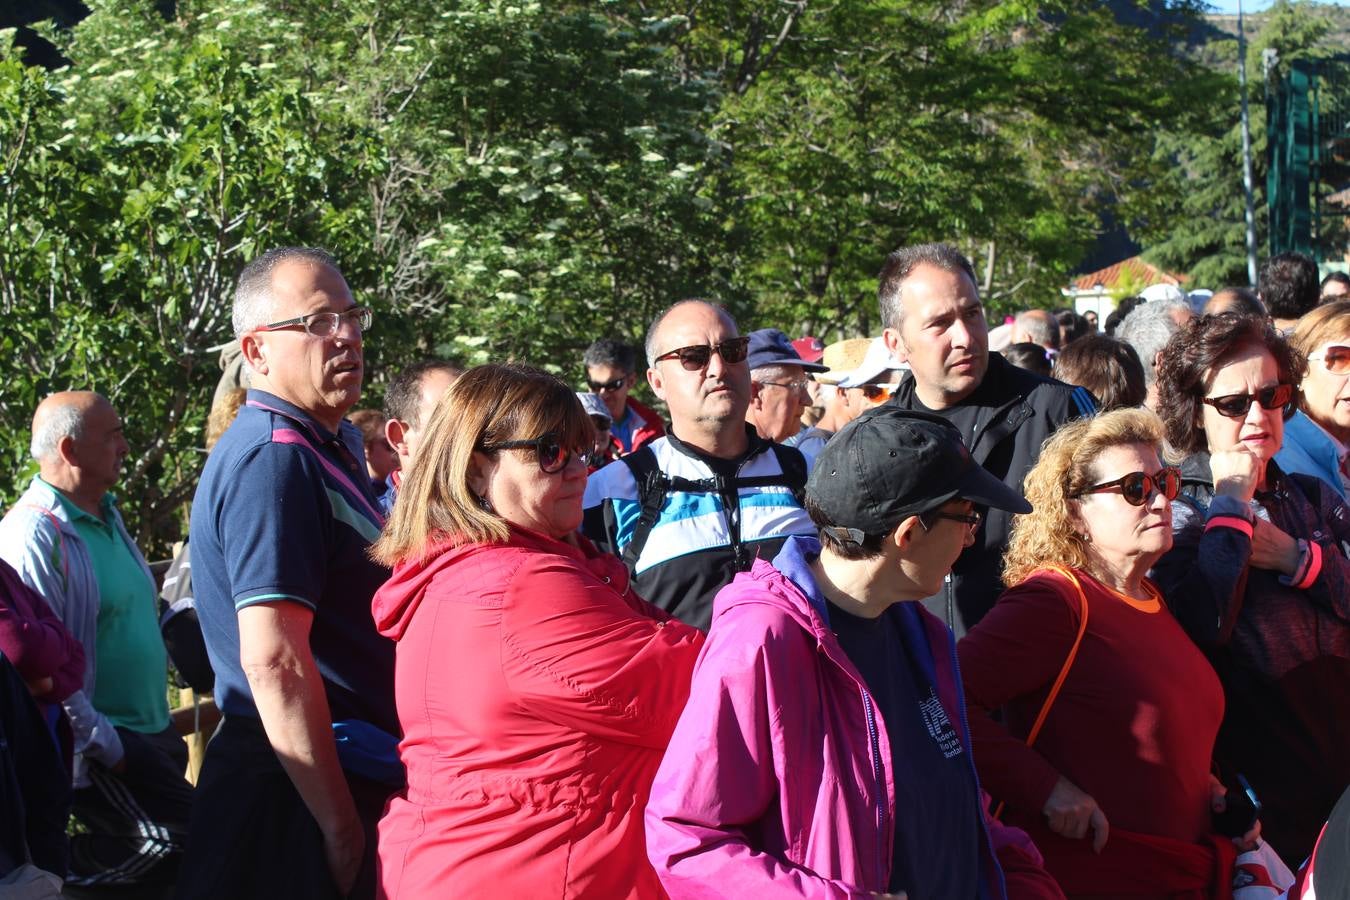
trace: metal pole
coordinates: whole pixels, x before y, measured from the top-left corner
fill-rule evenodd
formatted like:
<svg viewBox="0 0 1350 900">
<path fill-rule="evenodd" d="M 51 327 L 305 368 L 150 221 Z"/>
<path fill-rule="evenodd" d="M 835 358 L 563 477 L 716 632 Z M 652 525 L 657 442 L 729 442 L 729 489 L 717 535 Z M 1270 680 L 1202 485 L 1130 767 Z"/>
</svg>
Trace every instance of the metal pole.
<svg viewBox="0 0 1350 900">
<path fill-rule="evenodd" d="M 1256 245 L 1251 146 L 1246 79 L 1246 47 L 1242 1 L 1238 0 L 1238 37 L 1239 77 L 1241 108 L 1241 124 L 1243 163 L 1243 178 L 1245 205 L 1247 267 L 1250 285 L 1255 288 L 1257 281 Z"/>
</svg>

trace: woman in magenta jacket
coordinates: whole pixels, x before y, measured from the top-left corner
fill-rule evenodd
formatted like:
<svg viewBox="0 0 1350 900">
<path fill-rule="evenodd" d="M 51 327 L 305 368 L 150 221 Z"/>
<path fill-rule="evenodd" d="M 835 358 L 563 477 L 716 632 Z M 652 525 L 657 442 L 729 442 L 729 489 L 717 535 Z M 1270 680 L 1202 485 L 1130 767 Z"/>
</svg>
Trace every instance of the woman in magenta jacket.
<svg viewBox="0 0 1350 900">
<path fill-rule="evenodd" d="M 1020 497 L 974 462 L 954 426 L 935 416 L 884 406 L 866 413 L 838 433 L 820 453 L 806 488 L 805 504 L 822 538 L 791 538 L 772 562 L 761 559 L 718 594 L 707 645 L 696 670 L 690 700 L 657 777 L 647 812 L 649 854 L 671 898 L 868 898 L 880 895 L 971 900 L 1063 898 L 1028 837 L 988 817 L 973 764 L 952 634 L 917 601 L 937 591 L 982 518 L 974 506 L 1029 510 Z"/>
<path fill-rule="evenodd" d="M 489 364 L 463 374 L 437 405 L 421 450 L 374 552 L 395 569 L 372 603 L 378 628 L 397 643 L 396 692 L 408 788 L 391 800 L 379 829 L 380 886 L 383 897 L 662 898 L 663 893 L 645 856 L 642 814 L 657 767 L 683 705 L 702 636 L 633 595 L 623 563 L 599 552 L 577 534 L 593 427 L 571 389 L 547 373 L 522 366 Z"/>
</svg>

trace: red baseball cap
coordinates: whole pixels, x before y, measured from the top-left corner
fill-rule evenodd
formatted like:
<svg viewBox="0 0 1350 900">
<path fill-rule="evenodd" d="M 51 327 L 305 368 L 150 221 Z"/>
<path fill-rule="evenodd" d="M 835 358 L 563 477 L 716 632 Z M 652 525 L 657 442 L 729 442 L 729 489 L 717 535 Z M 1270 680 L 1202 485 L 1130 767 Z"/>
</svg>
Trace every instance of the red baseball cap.
<svg viewBox="0 0 1350 900">
<path fill-rule="evenodd" d="M 804 362 L 815 363 L 820 360 L 824 352 L 824 346 L 820 339 L 813 336 L 807 335 L 791 342 L 792 346 Z"/>
</svg>

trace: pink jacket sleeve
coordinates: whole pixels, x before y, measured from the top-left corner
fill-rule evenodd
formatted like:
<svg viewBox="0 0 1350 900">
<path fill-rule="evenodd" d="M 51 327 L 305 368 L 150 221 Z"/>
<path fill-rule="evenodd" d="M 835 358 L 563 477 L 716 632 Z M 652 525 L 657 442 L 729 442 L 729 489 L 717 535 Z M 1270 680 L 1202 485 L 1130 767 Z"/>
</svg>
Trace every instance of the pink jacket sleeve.
<svg viewBox="0 0 1350 900">
<path fill-rule="evenodd" d="M 749 836 L 756 822 L 774 814 L 779 786 L 777 773 L 792 762 L 775 757 L 767 684 L 792 684 L 801 680 L 790 675 L 813 667 L 814 648 L 799 628 L 773 620 L 782 616 L 766 607 L 750 605 L 732 608 L 719 616 L 695 671 L 690 697 L 657 775 L 646 812 L 646 832 L 649 857 L 671 899 L 741 897 L 768 900 L 779 898 L 856 898 L 872 894 L 784 862 L 762 851 Z"/>
</svg>

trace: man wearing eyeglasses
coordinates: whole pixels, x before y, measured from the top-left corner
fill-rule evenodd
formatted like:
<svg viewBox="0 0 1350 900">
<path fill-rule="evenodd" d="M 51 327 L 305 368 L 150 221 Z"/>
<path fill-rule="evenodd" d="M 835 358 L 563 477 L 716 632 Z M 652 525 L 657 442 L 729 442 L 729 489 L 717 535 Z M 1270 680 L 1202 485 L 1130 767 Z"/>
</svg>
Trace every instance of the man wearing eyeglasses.
<svg viewBox="0 0 1350 900">
<path fill-rule="evenodd" d="M 611 420 L 611 435 L 615 457 L 629 454 L 666 433 L 664 423 L 658 413 L 628 396 L 636 381 L 636 356 L 633 348 L 627 344 L 611 339 L 605 338 L 594 341 L 583 355 L 587 384 L 591 393 L 599 395 L 604 402 Z"/>
<path fill-rule="evenodd" d="M 686 622 L 706 630 L 711 620 L 713 595 L 739 572 L 746 571 L 757 556 L 770 557 L 789 535 L 815 533 L 799 501 L 807 476 L 806 460 L 799 451 L 762 438 L 745 420 L 752 389 L 748 359 L 750 337 L 740 337 L 735 323 L 723 308 L 701 300 L 685 300 L 670 307 L 653 322 L 646 344 L 649 384 L 670 409 L 672 432 L 593 474 L 586 487 L 583 532 L 600 547 L 622 557 L 633 574 L 636 593 Z"/>
<path fill-rule="evenodd" d="M 1096 402 L 1087 391 L 1019 369 L 988 351 L 988 328 L 970 260 L 945 243 L 903 247 L 889 255 L 881 273 L 879 295 L 884 339 L 893 356 L 908 363 L 911 375 L 902 380 L 890 402 L 903 409 L 934 413 L 956 425 L 975 460 L 1016 491 L 1035 462 L 1043 441 L 1065 421 L 1095 412 Z M 1002 588 L 999 577 L 1011 527 L 1011 515 L 992 509 L 972 544 L 957 561 L 942 592 L 925 600 L 925 607 L 945 620 L 959 637 L 993 606 Z"/>
<path fill-rule="evenodd" d="M 224 718 L 205 755 L 178 898 L 373 897 L 374 827 L 388 794 L 400 783 L 393 695 L 393 644 L 376 633 L 370 614 L 370 599 L 389 573 L 366 555 L 383 522 L 362 463 L 361 432 L 343 418 L 359 399 L 364 376 L 363 333 L 371 324 L 371 312 L 357 305 L 331 255 L 308 247 L 270 250 L 244 268 L 236 290 L 232 323 L 253 378 L 245 405 L 209 457 L 194 501 L 190 534 L 198 613 L 216 677 L 215 696 Z"/>
<path fill-rule="evenodd" d="M 799 355 L 785 334 L 778 329 L 768 328 L 750 332 L 747 363 L 751 376 L 751 395 L 746 418 L 761 437 L 774 442 L 784 442 L 801 430 L 801 414 L 809 403 L 807 372 L 825 372 L 829 368 L 819 363 L 806 363 Z"/>
</svg>

